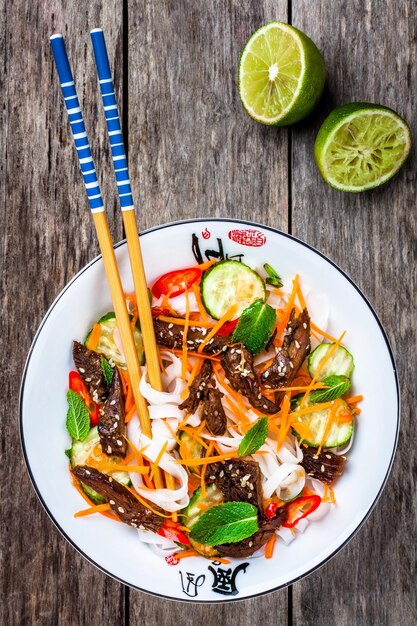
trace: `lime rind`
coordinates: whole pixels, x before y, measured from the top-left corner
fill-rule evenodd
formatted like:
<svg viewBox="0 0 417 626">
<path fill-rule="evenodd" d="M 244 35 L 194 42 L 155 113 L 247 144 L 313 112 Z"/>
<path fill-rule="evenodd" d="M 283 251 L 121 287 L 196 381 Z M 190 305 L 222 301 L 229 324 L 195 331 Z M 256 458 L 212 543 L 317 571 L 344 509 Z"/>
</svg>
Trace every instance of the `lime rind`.
<svg viewBox="0 0 417 626">
<path fill-rule="evenodd" d="M 255 121 L 269 125 L 286 125 L 294 123 L 302 119 L 311 112 L 321 95 L 324 85 L 326 72 L 323 58 L 314 43 L 303 33 L 290 25 L 280 22 L 271 22 L 257 30 L 248 41 L 242 53 L 239 66 L 239 94 L 244 108 Z"/>
<path fill-rule="evenodd" d="M 355 193 L 379 187 L 393 177 L 399 170 L 407 158 L 411 148 L 411 131 L 406 122 L 394 111 L 384 106 L 367 103 L 351 103 L 334 110 L 326 119 L 320 129 L 315 142 L 315 159 L 321 175 L 328 184 L 339 190 Z"/>
</svg>

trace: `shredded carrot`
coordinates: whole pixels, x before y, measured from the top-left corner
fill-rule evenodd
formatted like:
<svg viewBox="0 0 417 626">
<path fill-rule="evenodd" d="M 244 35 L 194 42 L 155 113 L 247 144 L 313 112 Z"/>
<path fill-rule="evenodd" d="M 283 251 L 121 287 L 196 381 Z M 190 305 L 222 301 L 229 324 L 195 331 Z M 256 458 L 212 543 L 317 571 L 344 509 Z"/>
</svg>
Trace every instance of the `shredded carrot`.
<svg viewBox="0 0 417 626">
<path fill-rule="evenodd" d="M 136 314 L 134 314 L 131 321 L 130 322 L 131 328 L 133 331 L 135 327 L 138 320 L 138 315 Z"/>
<path fill-rule="evenodd" d="M 150 478 L 152 481 L 155 471 L 156 471 L 163 456 L 167 448 L 168 442 L 169 441 L 165 441 L 165 442 L 162 446 L 154 462 L 151 463 L 151 468 Z"/>
<path fill-rule="evenodd" d="M 87 345 L 88 349 L 92 350 L 96 350 L 101 334 L 101 328 L 100 324 L 96 323 L 96 325 L 95 323 L 88 339 Z"/>
<path fill-rule="evenodd" d="M 204 465 L 219 461 L 220 461 L 236 457 L 237 453 L 237 450 L 233 450 L 228 453 L 215 456 L 208 457 L 202 458 L 195 458 L 187 460 L 177 459 L 174 460 L 175 463 L 183 465 L 192 466 Z"/>
<path fill-rule="evenodd" d="M 157 515 L 164 518 L 168 519 L 171 518 L 171 515 L 166 515 L 155 509 L 151 506 L 149 502 L 142 498 L 135 490 L 130 487 L 126 486 L 125 488 L 132 493 L 140 503 Z"/>
<path fill-rule="evenodd" d="M 209 507 L 210 509 L 209 505 L 203 504 L 205 503 L 198 502 L 197 505 L 199 509 L 203 511 L 208 510 Z"/>
<path fill-rule="evenodd" d="M 164 322 L 170 323 L 178 325 L 185 326 L 187 321 L 186 318 L 172 317 L 161 315 L 157 317 L 159 318 L 158 319 Z M 216 324 L 211 322 L 207 322 L 205 323 L 198 320 L 193 320 L 195 321 L 195 325 L 198 326 L 206 328 L 213 328 Z M 189 320 L 190 321 L 191 317 Z"/>
<path fill-rule="evenodd" d="M 170 425 L 167 419 L 166 421 L 165 419 L 164 423 L 168 430 L 170 431 L 171 435 L 178 445 L 180 445 L 180 441 L 176 435 L 174 430 L 173 429 Z"/>
<path fill-rule="evenodd" d="M 198 477 L 194 474 L 190 474 L 188 477 L 188 493 L 189 495 L 195 491 L 200 485 L 200 481 Z"/>
<path fill-rule="evenodd" d="M 127 423 L 131 420 L 133 416 L 136 412 L 136 406 L 137 405 L 133 404 L 125 416 L 125 423 Z"/>
<path fill-rule="evenodd" d="M 138 313 L 137 308 L 137 304 L 136 295 L 133 293 L 125 293 L 125 297 L 126 301 L 130 303 L 132 305 L 131 308 L 130 312 L 137 318 Z"/>
<path fill-rule="evenodd" d="M 300 305 L 303 310 L 307 308 L 306 305 L 305 301 L 301 288 L 300 284 L 298 282 L 297 289 L 297 294 Z"/>
<path fill-rule="evenodd" d="M 130 462 L 135 458 L 133 454 L 131 453 L 132 454 L 128 454 L 125 458 L 120 461 L 120 465 L 129 465 Z"/>
<path fill-rule="evenodd" d="M 195 283 L 193 283 L 192 287 L 196 300 L 200 315 L 203 323 L 207 323 L 208 321 L 208 317 L 205 309 L 202 303 L 199 285 Z"/>
<path fill-rule="evenodd" d="M 317 381 L 320 374 L 326 364 L 330 359 L 333 355 L 342 341 L 347 331 L 344 331 L 337 341 L 330 347 L 325 357 L 321 360 L 313 377 L 310 384 L 310 389 L 306 391 L 301 401 L 300 407 L 303 407 L 307 399 L 310 392 Z"/>
<path fill-rule="evenodd" d="M 111 508 L 110 504 L 106 503 L 98 505 L 96 505 L 86 509 L 76 512 L 74 515 L 75 518 L 86 516 L 96 513 L 101 513 L 99 512 L 107 511 Z"/>
<path fill-rule="evenodd" d="M 207 467 L 206 465 L 202 468 L 201 473 L 201 494 L 203 498 L 206 496 L 206 490 L 205 475 Z M 213 451 L 214 445 L 211 441 L 206 452 L 206 456 L 207 454 L 208 458 Z"/>
<path fill-rule="evenodd" d="M 200 359 L 208 359 L 217 362 L 219 362 L 221 358 L 213 355 L 205 354 L 207 353 L 201 354 L 197 352 L 189 351 L 188 352 L 188 356 L 191 357 L 196 357 Z M 176 349 L 170 349 L 170 353 L 171 352 L 177 355 L 182 355 L 182 350 Z"/>
<path fill-rule="evenodd" d="M 276 541 L 276 534 L 274 533 L 268 541 L 266 545 L 265 552 L 265 558 L 269 559 L 273 556 L 274 548 Z"/>
<path fill-rule="evenodd" d="M 282 402 L 280 416 L 281 421 L 279 435 L 277 445 L 277 451 L 280 449 L 284 442 L 290 428 L 291 424 L 291 419 L 288 419 L 290 408 L 290 397 L 288 393 L 286 393 Z"/>
<path fill-rule="evenodd" d="M 106 472 L 112 472 L 123 471 L 137 473 L 144 475 L 149 473 L 149 467 L 141 465 L 123 465 L 115 463 L 104 462 L 100 464 L 99 463 L 97 469 Z"/>
<path fill-rule="evenodd" d="M 293 280 L 293 287 L 287 304 L 285 310 L 283 317 L 277 326 L 276 340 L 274 341 L 275 345 L 279 346 L 283 343 L 281 338 L 290 318 L 291 312 L 294 306 L 294 304 L 297 293 L 299 278 L 298 273 Z"/>
<path fill-rule="evenodd" d="M 204 271 L 208 269 L 213 265 L 217 262 L 216 261 L 215 259 L 211 259 L 211 260 L 204 262 L 200 264 L 196 265 L 196 267 Z"/>
<path fill-rule="evenodd" d="M 160 369 L 162 374 L 166 374 L 166 369 L 164 365 L 162 356 L 160 350 L 158 350 L 158 356 Z"/>
<path fill-rule="evenodd" d="M 181 552 L 174 555 L 173 556 L 178 559 L 182 559 L 184 558 L 200 556 L 199 553 L 194 550 L 188 550 Z"/>
<path fill-rule="evenodd" d="M 236 313 L 238 308 L 236 304 L 233 304 L 218 321 L 209 333 L 205 337 L 201 344 L 198 346 L 198 352 L 202 353 L 203 349 L 207 344 L 214 336 L 224 323 L 232 319 Z"/>
<path fill-rule="evenodd" d="M 185 432 L 191 436 L 194 440 L 205 448 L 208 449 L 210 445 L 206 443 L 199 435 L 196 428 L 192 427 L 188 427 L 184 425 L 179 429 Z"/>
<path fill-rule="evenodd" d="M 270 391 L 304 391 L 308 390 L 327 389 L 328 385 L 323 384 L 325 383 L 317 382 L 311 389 L 310 385 L 300 386 L 281 387 L 270 389 Z"/>
<path fill-rule="evenodd" d="M 217 557 L 217 556 L 212 559 L 212 560 L 218 562 L 222 563 L 223 564 L 230 564 L 230 560 L 223 558 Z"/>
<path fill-rule="evenodd" d="M 125 409 L 126 413 L 130 413 L 129 412 L 132 407 L 134 403 L 133 390 L 131 384 L 130 377 L 127 371 L 122 372 L 122 377 L 126 386 L 125 401 Z"/>
<path fill-rule="evenodd" d="M 359 395 L 348 398 L 347 401 L 346 399 L 347 404 L 355 404 L 359 402 L 363 401 L 364 398 L 363 395 Z"/>
<path fill-rule="evenodd" d="M 311 321 L 310 320 L 310 325 L 312 330 L 313 330 L 321 336 L 326 338 L 333 343 L 337 341 L 338 340 L 328 333 L 322 330 L 315 324 Z"/>
<path fill-rule="evenodd" d="M 71 479 L 73 485 L 77 491 L 81 496 L 90 506 L 90 508 L 93 504 L 91 500 L 90 500 L 82 489 L 79 483 L 79 482 L 72 473 L 70 470 Z M 101 514 L 102 515 L 111 519 L 118 522 L 122 521 L 116 516 L 106 511 L 102 511 Z"/>
<path fill-rule="evenodd" d="M 184 400 L 187 396 L 190 388 L 197 375 L 198 375 L 204 362 L 203 360 L 199 359 L 195 359 L 190 375 L 187 385 L 181 393 L 181 399 Z"/>
</svg>

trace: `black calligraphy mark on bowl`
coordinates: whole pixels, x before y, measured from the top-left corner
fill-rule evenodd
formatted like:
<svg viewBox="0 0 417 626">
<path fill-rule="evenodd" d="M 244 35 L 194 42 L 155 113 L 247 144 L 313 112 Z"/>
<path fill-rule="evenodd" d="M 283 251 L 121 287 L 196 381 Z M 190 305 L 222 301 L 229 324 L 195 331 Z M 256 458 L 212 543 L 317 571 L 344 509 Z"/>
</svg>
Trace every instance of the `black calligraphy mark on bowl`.
<svg viewBox="0 0 417 626">
<path fill-rule="evenodd" d="M 207 259 L 208 260 L 215 259 L 219 261 L 230 259 L 236 259 L 241 263 L 244 256 L 244 253 L 230 256 L 228 253 L 225 254 L 221 238 L 217 238 L 218 249 L 207 249 L 204 253 Z M 192 239 L 192 250 L 196 261 L 200 264 L 204 262 L 200 247 L 198 236 L 193 232 Z"/>
<path fill-rule="evenodd" d="M 224 569 L 220 567 L 215 568 L 211 566 L 208 567 L 214 578 L 212 585 L 212 590 L 217 593 L 224 595 L 236 595 L 239 593 L 235 582 L 238 574 L 242 571 L 246 573 L 246 570 L 250 563 L 246 563 L 240 564 L 233 570 L 232 568 Z"/>
<path fill-rule="evenodd" d="M 197 597 L 198 593 L 198 588 L 202 586 L 205 580 L 205 576 L 206 575 L 202 574 L 196 577 L 196 575 L 190 572 L 185 572 L 185 576 L 181 570 L 180 573 L 182 589 L 183 593 L 190 597 Z"/>
</svg>

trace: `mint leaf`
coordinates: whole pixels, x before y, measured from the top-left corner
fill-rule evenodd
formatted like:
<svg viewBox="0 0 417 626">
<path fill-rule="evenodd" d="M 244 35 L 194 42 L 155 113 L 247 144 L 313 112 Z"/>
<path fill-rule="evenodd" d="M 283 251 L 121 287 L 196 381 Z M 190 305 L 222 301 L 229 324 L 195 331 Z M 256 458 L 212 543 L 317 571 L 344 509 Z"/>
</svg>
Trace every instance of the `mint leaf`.
<svg viewBox="0 0 417 626">
<path fill-rule="evenodd" d="M 72 449 L 70 448 L 65 450 L 65 455 L 71 460 L 72 453 Z"/>
<path fill-rule="evenodd" d="M 264 443 L 268 434 L 268 417 L 262 417 L 256 421 L 256 422 L 245 434 L 238 448 L 238 457 L 244 457 L 250 455 L 256 452 Z"/>
<path fill-rule="evenodd" d="M 277 273 L 272 266 L 267 263 L 266 262 L 263 267 L 268 276 L 267 275 L 266 282 L 266 283 L 274 286 L 278 288 L 283 286 L 282 280 L 281 278 Z"/>
<path fill-rule="evenodd" d="M 241 342 L 254 355 L 260 353 L 266 346 L 272 334 L 276 320 L 276 314 L 273 308 L 259 299 L 253 303 L 242 312 L 232 337 L 232 342 L 236 343 Z"/>
<path fill-rule="evenodd" d="M 326 389 L 321 389 L 312 391 L 309 396 L 310 403 L 315 403 L 326 402 L 334 400 L 345 394 L 351 388 L 351 382 L 346 376 L 340 375 L 331 375 L 321 381 L 324 384 L 329 387 Z"/>
<path fill-rule="evenodd" d="M 257 511 L 256 507 L 248 503 L 240 502 L 230 502 L 210 507 L 199 519 L 192 528 L 190 535 L 191 539 L 200 543 L 212 546 L 238 542 L 251 536 L 258 530 Z"/>
<path fill-rule="evenodd" d="M 114 373 L 113 369 L 107 360 L 102 356 L 101 355 L 100 361 L 103 372 L 107 385 L 111 385 L 113 379 L 113 375 Z"/>
<path fill-rule="evenodd" d="M 83 441 L 88 435 L 90 428 L 90 417 L 86 405 L 80 396 L 74 390 L 68 390 L 67 394 L 68 408 L 66 423 L 67 430 L 73 439 Z"/>
</svg>

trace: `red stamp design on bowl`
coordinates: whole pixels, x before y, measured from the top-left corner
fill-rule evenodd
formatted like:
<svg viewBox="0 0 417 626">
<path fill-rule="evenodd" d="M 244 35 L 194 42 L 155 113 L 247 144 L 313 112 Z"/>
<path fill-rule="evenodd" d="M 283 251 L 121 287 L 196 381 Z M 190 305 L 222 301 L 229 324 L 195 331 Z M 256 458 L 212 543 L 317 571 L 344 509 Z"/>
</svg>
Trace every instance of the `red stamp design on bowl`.
<svg viewBox="0 0 417 626">
<path fill-rule="evenodd" d="M 207 227 L 203 230 L 201 234 L 202 234 L 203 239 L 207 240 L 208 239 L 210 238 L 211 234 Z"/>
<path fill-rule="evenodd" d="M 242 245 L 252 247 L 259 247 L 263 246 L 266 242 L 266 235 L 258 230 L 254 229 L 245 229 L 243 230 L 233 230 L 229 231 L 228 236 L 231 240 Z"/>
<path fill-rule="evenodd" d="M 180 560 L 177 558 L 175 554 L 168 556 L 165 557 L 165 559 L 166 563 L 170 566 L 174 566 L 179 564 Z"/>
</svg>

